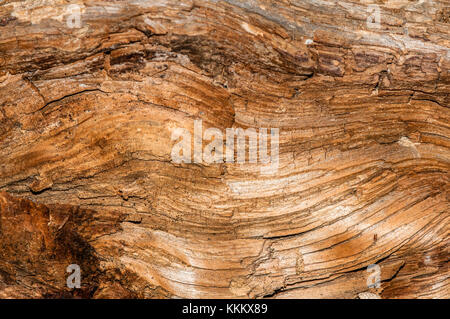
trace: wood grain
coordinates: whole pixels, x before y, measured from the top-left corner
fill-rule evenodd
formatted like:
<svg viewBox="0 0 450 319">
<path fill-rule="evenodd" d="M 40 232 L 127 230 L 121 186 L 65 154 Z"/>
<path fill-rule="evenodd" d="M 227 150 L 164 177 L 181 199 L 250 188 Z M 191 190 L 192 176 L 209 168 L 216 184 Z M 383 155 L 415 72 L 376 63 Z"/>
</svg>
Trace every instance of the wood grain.
<svg viewBox="0 0 450 319">
<path fill-rule="evenodd" d="M 449 232 L 450 104 L 450 1 L 376 1 L 381 9 L 381 29 L 367 27 L 367 1 L 263 0 L 72 1 L 81 7 L 81 28 L 67 27 L 67 0 L 3 1 L 0 7 L 0 192 L 0 230 L 0 298 L 21 297 L 77 296 L 99 298 L 135 297 L 140 298 L 365 298 L 369 292 L 383 298 L 449 298 L 448 236 Z M 171 130 L 179 126 L 192 132 L 195 119 L 202 119 L 205 128 L 280 128 L 280 168 L 274 175 L 261 175 L 259 164 L 175 164 L 171 159 Z M 86 275 L 81 293 L 65 288 L 65 267 L 77 261 Z M 48 225 L 54 216 L 77 216 L 60 236 Z M 381 266 L 381 288 L 367 288 L 367 265 Z M 90 254 L 75 254 L 78 240 L 89 248 Z"/>
</svg>

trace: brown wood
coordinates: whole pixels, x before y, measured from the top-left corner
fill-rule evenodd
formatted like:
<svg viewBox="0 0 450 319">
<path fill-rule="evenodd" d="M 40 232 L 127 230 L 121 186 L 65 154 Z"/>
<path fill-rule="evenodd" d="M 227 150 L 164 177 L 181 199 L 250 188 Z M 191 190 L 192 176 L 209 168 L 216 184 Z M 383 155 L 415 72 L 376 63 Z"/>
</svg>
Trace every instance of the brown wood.
<svg viewBox="0 0 450 319">
<path fill-rule="evenodd" d="M 71 1 L 80 7 L 80 25 L 74 29 L 66 0 L 19 1 L 5 0 L 0 2 L 0 297 L 171 298 L 449 298 L 449 272 L 450 64 L 450 1 L 410 1 L 225 0 Z M 279 168 L 275 174 L 261 175 L 260 164 L 208 163 L 173 163 L 171 130 L 179 126 L 193 133 L 195 120 L 201 119 L 205 128 L 279 128 Z M 79 264 L 83 276 L 81 289 L 66 288 L 67 265 Z M 381 287 L 368 288 L 368 265 L 380 265 Z M 366 22 L 370 3 L 380 6 L 380 29 Z"/>
</svg>

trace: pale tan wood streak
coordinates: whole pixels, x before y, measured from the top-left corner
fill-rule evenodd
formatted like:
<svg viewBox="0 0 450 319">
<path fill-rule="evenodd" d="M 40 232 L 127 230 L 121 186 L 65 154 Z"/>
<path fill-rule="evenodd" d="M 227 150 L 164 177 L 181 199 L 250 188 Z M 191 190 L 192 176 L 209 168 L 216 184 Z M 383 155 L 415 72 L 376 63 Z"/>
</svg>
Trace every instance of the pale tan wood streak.
<svg viewBox="0 0 450 319">
<path fill-rule="evenodd" d="M 92 234 L 80 233 L 95 253 L 97 271 L 102 274 L 86 296 L 102 298 L 115 297 L 164 298 L 263 298 L 449 298 L 448 237 L 449 228 L 450 106 L 450 3 L 446 1 L 378 1 L 381 12 L 381 28 L 369 28 L 366 22 L 368 1 L 161 0 L 155 1 L 75 1 L 81 9 L 81 28 L 68 28 L 66 0 L 19 1 L 5 0 L 0 7 L 0 190 L 14 196 L 2 194 L 0 243 L 7 248 L 16 245 L 4 236 L 6 230 L 22 229 L 5 217 L 13 211 L 26 219 L 27 199 L 39 204 L 37 212 L 46 211 L 47 207 L 88 212 L 96 222 L 109 224 L 112 215 L 119 218 L 120 227 L 97 238 L 99 228 L 86 226 L 90 219 L 70 230 L 77 234 L 85 226 Z M 261 175 L 259 164 L 175 164 L 171 159 L 171 129 L 181 127 L 192 133 L 194 121 L 201 119 L 205 128 L 280 128 L 279 170 L 273 175 Z M 34 277 L 32 290 L 25 280 L 14 286 L 7 278 L 15 278 L 22 271 L 9 265 L 19 256 L 4 253 L 0 265 L 0 293 L 1 297 L 65 295 L 62 262 L 71 256 L 60 256 L 61 264 L 27 265 L 29 274 L 52 268 L 54 278 Z M 382 285 L 376 290 L 367 288 L 368 265 L 380 265 Z M 29 230 L 35 235 L 14 240 L 37 244 L 42 230 L 32 223 Z M 41 283 L 51 279 L 53 287 Z M 37 253 L 32 249 L 24 257 Z"/>
</svg>

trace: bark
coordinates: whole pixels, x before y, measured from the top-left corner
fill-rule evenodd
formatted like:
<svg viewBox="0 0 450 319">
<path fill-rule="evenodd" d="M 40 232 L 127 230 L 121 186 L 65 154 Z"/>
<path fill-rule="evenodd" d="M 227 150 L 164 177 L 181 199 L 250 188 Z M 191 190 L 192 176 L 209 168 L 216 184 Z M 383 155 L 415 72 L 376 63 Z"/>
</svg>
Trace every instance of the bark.
<svg viewBox="0 0 450 319">
<path fill-rule="evenodd" d="M 450 106 L 450 2 L 446 0 L 412 1 L 225 0 L 73 1 L 55 0 L 23 1 L 5 0 L 0 5 L 0 271 L 0 297 L 165 298 L 449 298 L 448 236 L 449 230 Z M 194 120 L 202 119 L 205 128 L 279 128 L 279 169 L 273 174 L 261 174 L 260 163 L 173 163 L 171 131 L 179 126 L 194 134 Z M 82 288 L 70 290 L 66 285 L 67 265 L 81 266 Z M 381 287 L 367 287 L 368 265 L 380 265 Z M 370 3 L 380 5 L 380 29 L 366 22 Z M 77 22 L 67 10 L 69 4 L 77 4 L 81 14 L 79 27 L 70 28 Z"/>
</svg>

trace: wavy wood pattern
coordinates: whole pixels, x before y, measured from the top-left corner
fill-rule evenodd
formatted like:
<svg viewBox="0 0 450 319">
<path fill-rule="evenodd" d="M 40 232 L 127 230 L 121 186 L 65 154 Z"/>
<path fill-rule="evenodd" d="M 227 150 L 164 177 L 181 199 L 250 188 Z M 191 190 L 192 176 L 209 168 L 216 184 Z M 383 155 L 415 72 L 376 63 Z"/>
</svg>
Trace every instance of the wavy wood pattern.
<svg viewBox="0 0 450 319">
<path fill-rule="evenodd" d="M 67 0 L 5 1 L 0 5 L 0 192 L 0 224 L 0 296 L 4 298 L 76 296 L 100 298 L 134 297 L 139 298 L 367 298 L 449 298 L 448 237 L 449 232 L 450 104 L 450 1 L 376 1 L 381 10 L 381 29 L 369 28 L 366 22 L 368 1 L 252 0 L 71 1 L 80 6 L 81 28 L 67 27 Z M 175 164 L 171 159 L 171 129 L 181 126 L 192 132 L 195 119 L 202 119 L 204 128 L 279 128 L 279 170 L 274 175 L 261 175 L 259 164 Z M 78 292 L 65 288 L 66 264 L 79 262 L 86 279 Z M 367 265 L 381 266 L 381 288 L 367 288 Z M 57 222 L 65 215 L 70 224 Z M 90 253 L 78 252 L 84 246 Z"/>
</svg>

